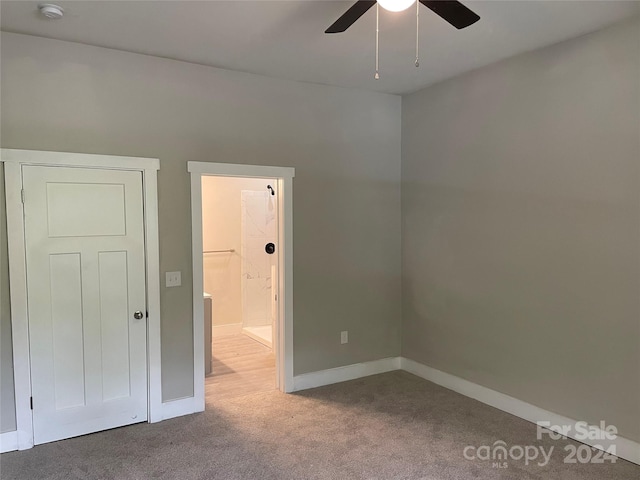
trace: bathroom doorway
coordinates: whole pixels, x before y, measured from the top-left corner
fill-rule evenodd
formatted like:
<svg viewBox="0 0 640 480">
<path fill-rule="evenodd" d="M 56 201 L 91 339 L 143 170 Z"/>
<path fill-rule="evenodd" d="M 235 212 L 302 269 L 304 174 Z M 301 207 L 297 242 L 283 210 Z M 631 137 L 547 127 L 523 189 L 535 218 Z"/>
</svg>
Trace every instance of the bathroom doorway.
<svg viewBox="0 0 640 480">
<path fill-rule="evenodd" d="M 278 294 L 278 243 L 277 239 L 278 209 L 274 178 L 262 178 L 203 176 L 202 181 L 203 267 L 205 340 L 205 397 L 210 398 L 233 397 L 276 389 L 274 341 Z"/>
<path fill-rule="evenodd" d="M 292 330 L 292 291 L 291 287 L 292 265 L 292 225 L 291 192 L 293 169 L 287 168 L 188 162 L 191 175 L 192 197 L 194 292 L 194 395 L 196 411 L 204 409 L 205 404 L 231 397 L 271 390 L 292 391 L 293 385 Z"/>
</svg>

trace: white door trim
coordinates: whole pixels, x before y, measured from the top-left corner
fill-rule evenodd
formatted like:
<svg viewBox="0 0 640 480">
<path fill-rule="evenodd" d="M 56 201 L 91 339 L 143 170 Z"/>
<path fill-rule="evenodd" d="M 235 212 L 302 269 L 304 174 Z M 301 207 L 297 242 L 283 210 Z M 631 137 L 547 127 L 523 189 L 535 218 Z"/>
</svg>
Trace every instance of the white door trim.
<svg viewBox="0 0 640 480">
<path fill-rule="evenodd" d="M 215 176 L 277 178 L 278 212 L 280 220 L 278 225 L 279 251 L 279 278 L 280 306 L 277 322 L 279 335 L 276 341 L 278 356 L 276 360 L 276 383 L 279 390 L 285 392 L 292 392 L 294 388 L 293 375 L 293 208 L 292 204 L 293 196 L 292 187 L 296 169 L 288 167 L 262 166 L 201 162 L 188 162 L 188 171 L 191 175 L 192 248 L 193 266 L 193 313 L 194 335 L 194 400 L 196 411 L 203 411 L 205 404 L 204 371 L 204 330 L 203 285 L 202 196 L 202 176 Z"/>
<path fill-rule="evenodd" d="M 149 317 L 147 322 L 149 393 L 149 423 L 162 420 L 161 362 L 160 351 L 160 296 L 159 261 L 157 181 L 158 159 L 72 153 L 0 149 L 0 160 L 5 166 L 5 181 L 9 262 L 11 314 L 14 370 L 17 435 L 17 446 L 20 451 L 33 447 L 33 420 L 30 405 L 31 390 L 26 273 L 26 258 L 22 201 L 22 166 L 27 165 L 78 167 L 138 171 L 142 172 L 145 220 L 147 295 L 147 306 Z"/>
</svg>

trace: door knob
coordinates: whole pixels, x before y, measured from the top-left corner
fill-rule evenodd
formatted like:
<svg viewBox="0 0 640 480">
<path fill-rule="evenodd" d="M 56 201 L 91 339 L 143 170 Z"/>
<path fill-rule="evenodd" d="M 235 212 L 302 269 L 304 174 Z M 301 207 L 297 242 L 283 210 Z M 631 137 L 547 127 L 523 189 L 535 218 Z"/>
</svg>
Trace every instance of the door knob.
<svg viewBox="0 0 640 480">
<path fill-rule="evenodd" d="M 267 254 L 273 254 L 275 251 L 275 244 L 273 243 L 267 243 L 265 246 L 265 250 Z"/>
<path fill-rule="evenodd" d="M 134 318 L 138 320 L 143 318 L 143 312 L 139 311 L 136 311 L 134 314 Z"/>
</svg>

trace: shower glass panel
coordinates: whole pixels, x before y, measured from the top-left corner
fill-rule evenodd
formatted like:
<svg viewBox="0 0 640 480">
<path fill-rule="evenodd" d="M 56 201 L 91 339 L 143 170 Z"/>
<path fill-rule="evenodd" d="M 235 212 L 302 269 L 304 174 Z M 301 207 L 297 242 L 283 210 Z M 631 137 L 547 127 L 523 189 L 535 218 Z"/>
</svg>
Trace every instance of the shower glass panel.
<svg viewBox="0 0 640 480">
<path fill-rule="evenodd" d="M 242 190 L 241 195 L 241 203 L 242 215 L 241 219 L 242 291 L 242 311 L 243 333 L 264 344 L 271 347 L 273 338 L 272 311 L 273 307 L 272 272 L 272 266 L 277 265 L 277 244 L 275 254 L 269 254 L 264 250 L 267 243 L 276 243 L 277 222 L 276 217 L 276 197 L 272 195 L 271 190 L 257 191 Z"/>
</svg>

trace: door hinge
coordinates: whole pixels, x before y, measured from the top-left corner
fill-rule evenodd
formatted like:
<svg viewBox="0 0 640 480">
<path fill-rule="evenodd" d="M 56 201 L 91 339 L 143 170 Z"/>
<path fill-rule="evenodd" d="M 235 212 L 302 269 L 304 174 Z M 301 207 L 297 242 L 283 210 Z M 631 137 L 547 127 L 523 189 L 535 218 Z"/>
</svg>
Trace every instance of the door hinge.
<svg viewBox="0 0 640 480">
<path fill-rule="evenodd" d="M 21 201 L 24 205 L 25 201 L 25 190 L 23 189 L 21 189 Z"/>
<path fill-rule="evenodd" d="M 33 397 L 30 397 L 30 409 L 33 410 Z"/>
</svg>

